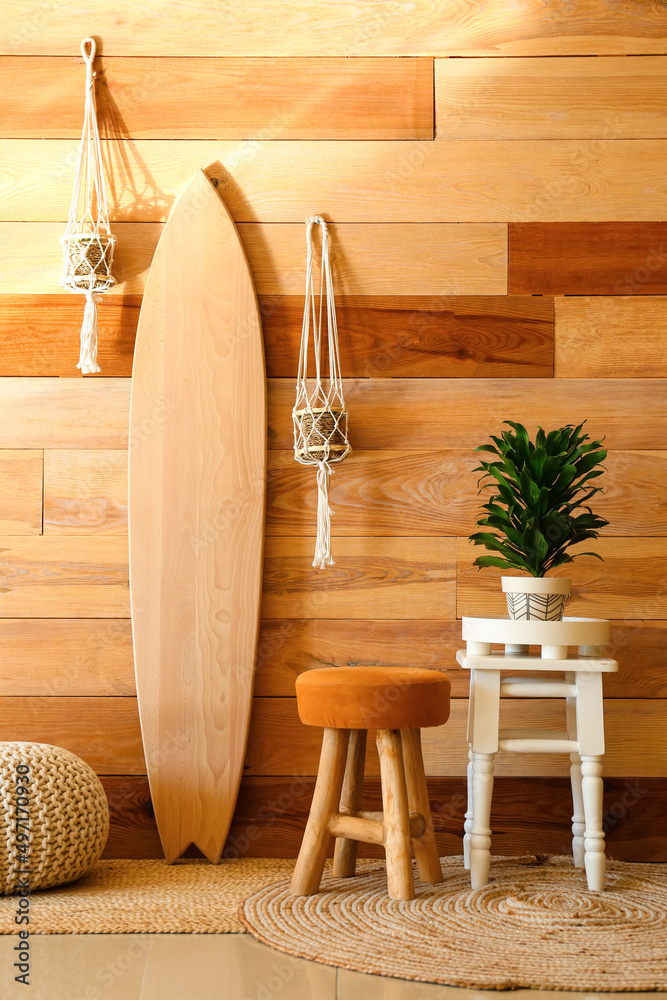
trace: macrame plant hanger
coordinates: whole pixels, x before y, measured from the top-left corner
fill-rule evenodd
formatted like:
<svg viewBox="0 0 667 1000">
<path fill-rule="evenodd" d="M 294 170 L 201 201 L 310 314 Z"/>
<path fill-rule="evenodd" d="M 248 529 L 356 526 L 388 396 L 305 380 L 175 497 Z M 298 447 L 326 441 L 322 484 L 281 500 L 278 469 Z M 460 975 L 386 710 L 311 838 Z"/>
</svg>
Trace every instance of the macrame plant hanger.
<svg viewBox="0 0 667 1000">
<path fill-rule="evenodd" d="M 77 366 L 83 374 L 100 372 L 97 362 L 97 345 L 98 323 L 96 297 L 116 283 L 111 273 L 115 240 L 110 229 L 100 141 L 96 110 L 94 61 L 97 47 L 93 38 L 86 38 L 81 44 L 81 51 L 86 67 L 86 83 L 84 119 L 73 193 L 66 231 L 60 241 L 63 247 L 64 273 L 59 283 L 75 292 L 84 293 L 86 297 L 80 341 L 80 358 Z"/>
<path fill-rule="evenodd" d="M 344 400 L 340 363 L 333 285 L 329 255 L 329 237 L 327 225 L 321 217 L 316 216 L 306 219 L 307 256 L 305 303 L 295 404 L 293 414 L 295 458 L 300 464 L 317 466 L 318 503 L 317 514 L 317 536 L 313 567 L 322 568 L 334 564 L 331 551 L 329 488 L 331 464 L 342 461 L 352 451 L 347 437 L 348 415 Z M 313 228 L 316 224 L 321 227 L 322 239 L 319 308 L 317 307 L 313 278 Z M 328 376 L 323 374 L 322 345 L 323 334 L 322 324 L 325 299 L 328 358 Z M 311 318 L 315 367 L 315 378 L 308 380 L 308 361 Z"/>
</svg>

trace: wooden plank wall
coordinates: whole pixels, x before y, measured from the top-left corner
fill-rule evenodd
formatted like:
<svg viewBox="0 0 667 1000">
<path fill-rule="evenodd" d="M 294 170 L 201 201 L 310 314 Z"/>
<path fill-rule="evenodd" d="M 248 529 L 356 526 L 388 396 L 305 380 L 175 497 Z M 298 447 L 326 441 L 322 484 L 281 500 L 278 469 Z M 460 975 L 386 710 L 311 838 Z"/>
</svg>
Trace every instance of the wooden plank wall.
<svg viewBox="0 0 667 1000">
<path fill-rule="evenodd" d="M 254 713 L 243 788 L 226 855 L 295 855 L 312 791 L 320 734 L 298 724 L 293 693 L 297 673 L 323 664 L 412 663 L 450 668 L 455 699 L 450 724 L 424 736 L 440 848 L 448 854 L 460 850 L 464 801 L 466 679 L 454 666 L 462 614 L 503 613 L 496 572 L 474 572 L 468 543 L 477 505 L 473 449 L 507 417 L 548 426 L 585 419 L 609 447 L 602 564 L 586 558 L 575 564 L 571 612 L 613 618 L 612 647 L 623 668 L 606 686 L 608 746 L 605 819 L 612 856 L 667 861 L 667 548 L 665 419 L 667 415 L 667 184 L 664 166 L 667 132 L 667 6 L 613 0 L 577 0 L 564 15 L 559 0 L 526 0 L 514 12 L 501 0 L 326 2 L 322 0 L 154 0 L 57 4 L 7 0 L 0 39 L 0 192 L 0 699 L 3 738 L 61 743 L 88 760 L 103 778 L 114 814 L 107 856 L 152 857 L 160 853 L 148 792 L 135 699 L 128 597 L 126 518 L 127 415 L 134 336 L 146 273 L 164 221 L 192 171 L 208 165 L 242 233 L 261 298 L 269 382 L 269 472 L 264 600 Z M 317 211 L 332 221 L 343 369 L 348 385 L 353 455 L 332 480 L 336 566 L 323 573 L 310 568 L 316 512 L 314 479 L 292 459 L 290 418 L 302 305 L 305 217 Z M 61 235 L 67 215 L 80 124 L 84 74 L 78 44 L 90 32 L 98 37 L 97 88 L 120 282 L 100 305 L 102 375 L 82 380 L 75 369 L 82 301 L 59 288 Z M 565 759 L 499 757 L 493 820 L 498 852 L 569 850 L 569 807 Z M 508 702 L 511 718 L 558 720 L 554 705 Z M 377 761 L 369 755 L 369 799 L 378 802 Z"/>
</svg>

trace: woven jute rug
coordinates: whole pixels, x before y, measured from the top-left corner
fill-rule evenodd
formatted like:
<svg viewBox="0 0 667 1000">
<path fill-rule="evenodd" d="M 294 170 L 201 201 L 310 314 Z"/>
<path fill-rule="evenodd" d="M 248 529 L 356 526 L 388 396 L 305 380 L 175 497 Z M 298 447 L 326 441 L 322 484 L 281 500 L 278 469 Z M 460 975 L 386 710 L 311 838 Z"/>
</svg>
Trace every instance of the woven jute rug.
<svg viewBox="0 0 667 1000">
<path fill-rule="evenodd" d="M 435 887 L 417 883 L 417 899 L 405 903 L 387 898 L 384 864 L 374 863 L 354 879 L 322 881 L 322 892 L 310 897 L 291 897 L 286 883 L 258 890 L 241 908 L 241 922 L 258 940 L 288 954 L 365 973 L 479 989 L 514 989 L 522 987 L 593 992 L 667 990 L 667 866 L 609 862 L 605 893 L 589 892 L 583 872 L 574 868 L 571 858 L 552 857 L 492 858 L 492 883 L 473 892 L 460 858 L 443 858 L 444 883 Z"/>
<path fill-rule="evenodd" d="M 231 933 L 244 931 L 237 917 L 239 906 L 246 897 L 268 884 L 290 879 L 294 861 L 267 859 L 228 860 L 215 867 L 202 859 L 183 860 L 171 866 L 160 860 L 134 860 L 100 861 L 82 878 L 65 886 L 35 891 L 30 897 L 30 932 L 36 934 L 201 933 Z M 21 928 L 14 922 L 17 906 L 16 896 L 0 897 L 0 934 L 18 933 Z"/>
</svg>

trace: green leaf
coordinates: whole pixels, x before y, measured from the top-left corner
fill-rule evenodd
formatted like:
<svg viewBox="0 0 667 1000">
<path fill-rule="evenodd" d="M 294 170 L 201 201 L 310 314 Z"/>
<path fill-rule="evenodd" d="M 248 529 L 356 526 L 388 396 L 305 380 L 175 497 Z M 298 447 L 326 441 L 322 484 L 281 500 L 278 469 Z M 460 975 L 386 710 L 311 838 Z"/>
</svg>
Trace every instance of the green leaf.
<svg viewBox="0 0 667 1000">
<path fill-rule="evenodd" d="M 478 532 L 470 536 L 470 540 L 476 545 L 483 545 L 492 550 L 504 552 L 507 548 L 507 544 L 500 538 L 488 532 Z"/>
<path fill-rule="evenodd" d="M 515 438 L 516 442 L 515 446 L 517 455 L 519 462 L 523 464 L 529 459 L 531 447 L 528 434 L 526 429 L 523 425 L 509 421 L 505 421 L 513 427 L 516 433 Z"/>
<path fill-rule="evenodd" d="M 533 506 L 539 501 L 540 491 L 536 483 L 530 478 L 530 474 L 528 470 L 524 468 L 521 473 L 520 478 L 520 482 L 522 497 L 527 506 Z"/>
<path fill-rule="evenodd" d="M 480 556 L 474 560 L 473 566 L 474 565 L 480 568 L 492 566 L 511 569 L 516 567 L 511 563 L 506 560 L 499 557 L 491 556 Z"/>
<path fill-rule="evenodd" d="M 577 460 L 576 464 L 577 476 L 581 476 L 598 465 L 605 460 L 607 456 L 607 452 L 603 450 L 592 452 Z"/>
<path fill-rule="evenodd" d="M 547 453 L 544 448 L 537 446 L 531 454 L 529 460 L 529 465 L 531 473 L 536 482 L 541 484 L 542 474 L 547 458 Z"/>
<path fill-rule="evenodd" d="M 562 553 L 549 561 L 548 568 L 549 569 L 557 568 L 558 566 L 573 562 L 573 557 L 565 553 Z"/>
<path fill-rule="evenodd" d="M 542 469 L 542 483 L 547 486 L 552 485 L 557 477 L 561 467 L 561 464 L 556 456 L 547 456 Z"/>
<path fill-rule="evenodd" d="M 545 538 L 539 529 L 535 529 L 531 538 L 531 543 L 539 559 L 542 560 L 546 557 L 549 551 L 549 547 Z"/>
</svg>

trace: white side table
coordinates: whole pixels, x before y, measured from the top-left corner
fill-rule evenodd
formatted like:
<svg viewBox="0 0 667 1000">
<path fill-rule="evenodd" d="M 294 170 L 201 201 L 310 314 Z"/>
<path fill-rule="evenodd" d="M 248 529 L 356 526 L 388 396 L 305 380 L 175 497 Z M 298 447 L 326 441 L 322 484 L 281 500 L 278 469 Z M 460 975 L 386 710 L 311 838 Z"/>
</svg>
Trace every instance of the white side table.
<svg viewBox="0 0 667 1000">
<path fill-rule="evenodd" d="M 603 657 L 603 647 L 609 640 L 609 622 L 595 619 L 567 618 L 557 621 L 463 618 L 463 636 L 467 649 L 456 652 L 459 665 L 470 670 L 468 794 L 468 807 L 465 820 L 464 863 L 470 869 L 472 888 L 483 887 L 489 879 L 491 838 L 490 819 L 493 785 L 494 758 L 497 751 L 544 753 L 569 753 L 573 803 L 572 829 L 574 866 L 585 869 L 590 890 L 604 890 L 605 846 L 602 824 L 603 804 L 602 759 L 604 752 L 602 673 L 618 671 L 618 662 Z M 566 702 L 566 731 L 499 729 L 500 694 L 518 698 L 563 698 Z M 552 670 L 564 675 L 554 680 L 539 675 Z M 530 646 L 540 648 L 532 655 Z M 512 676 L 500 676 L 508 670 Z"/>
</svg>

